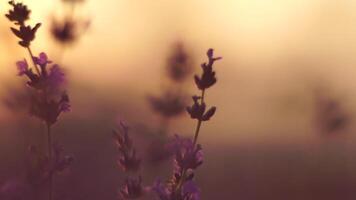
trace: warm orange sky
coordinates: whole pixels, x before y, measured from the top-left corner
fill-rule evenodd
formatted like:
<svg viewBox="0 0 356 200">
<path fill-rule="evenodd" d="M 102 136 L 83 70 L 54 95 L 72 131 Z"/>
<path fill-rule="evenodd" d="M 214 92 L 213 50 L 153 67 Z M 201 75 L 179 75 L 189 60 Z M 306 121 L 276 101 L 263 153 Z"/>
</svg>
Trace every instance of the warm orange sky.
<svg viewBox="0 0 356 200">
<path fill-rule="evenodd" d="M 80 11 L 80 16 L 88 16 L 92 21 L 90 30 L 75 47 L 66 52 L 63 63 L 68 66 L 72 77 L 76 81 L 84 81 L 93 83 L 102 87 L 114 88 L 118 85 L 123 85 L 136 91 L 143 96 L 148 91 L 158 88 L 161 74 L 158 72 L 164 63 L 168 48 L 177 40 L 183 40 L 197 58 L 198 62 L 203 61 L 206 48 L 214 47 L 217 53 L 225 58 L 218 67 L 218 72 L 221 82 L 208 98 L 219 106 L 224 116 L 217 117 L 216 125 L 224 132 L 251 132 L 254 136 L 266 129 L 274 132 L 279 123 L 285 123 L 287 128 L 281 128 L 280 132 L 285 132 L 294 126 L 296 130 L 307 123 L 304 110 L 307 114 L 310 102 L 305 96 L 309 93 L 305 88 L 322 81 L 329 81 L 341 93 L 356 94 L 354 79 L 356 75 L 356 11 L 356 2 L 348 0 L 176 0 L 88 0 Z M 43 23 L 33 47 L 36 52 L 44 50 L 54 57 L 59 49 L 50 41 L 48 36 L 49 18 L 53 13 L 61 14 L 60 1 L 23 0 L 32 10 L 33 21 Z M 8 29 L 9 24 L 3 17 L 0 21 L 0 49 L 1 53 L 0 62 L 0 79 L 11 79 L 16 70 L 8 70 L 14 62 L 27 54 L 20 47 L 11 45 L 16 42 Z M 284 104 L 291 100 L 298 108 L 285 110 Z M 4 3 L 0 3 L 0 12 L 2 16 L 8 8 Z M 225 118 L 234 118 L 226 122 Z M 260 127 L 254 125 L 259 121 Z"/>
</svg>

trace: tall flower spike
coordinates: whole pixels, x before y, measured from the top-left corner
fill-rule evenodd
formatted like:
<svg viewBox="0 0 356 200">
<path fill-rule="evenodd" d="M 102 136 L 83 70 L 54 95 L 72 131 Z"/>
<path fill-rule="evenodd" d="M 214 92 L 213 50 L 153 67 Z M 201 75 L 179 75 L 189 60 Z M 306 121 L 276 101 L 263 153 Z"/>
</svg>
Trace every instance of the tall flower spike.
<svg viewBox="0 0 356 200">
<path fill-rule="evenodd" d="M 141 162 L 141 161 L 142 160 L 137 157 L 136 151 L 128 134 L 128 127 L 121 122 L 120 123 L 120 133 L 116 132 L 118 131 L 113 131 L 113 134 L 115 142 L 120 153 L 117 163 L 124 171 L 131 171 L 135 172 L 139 170 Z"/>
<path fill-rule="evenodd" d="M 122 188 L 120 189 L 119 194 L 121 198 L 125 200 L 128 199 L 137 199 L 144 195 L 145 190 L 143 186 L 142 185 L 142 177 L 140 176 L 136 178 L 130 177 L 126 179 L 124 184 Z"/>
</svg>

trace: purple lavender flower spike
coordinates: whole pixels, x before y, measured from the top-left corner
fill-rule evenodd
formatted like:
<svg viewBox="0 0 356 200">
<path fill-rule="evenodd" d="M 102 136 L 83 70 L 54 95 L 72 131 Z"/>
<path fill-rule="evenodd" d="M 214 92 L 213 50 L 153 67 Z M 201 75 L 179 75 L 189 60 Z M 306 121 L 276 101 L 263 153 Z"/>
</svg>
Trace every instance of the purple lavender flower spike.
<svg viewBox="0 0 356 200">
<path fill-rule="evenodd" d="M 46 66 L 48 64 L 52 63 L 52 61 L 48 60 L 48 56 L 45 54 L 47 53 L 41 52 L 38 57 L 33 57 L 34 60 L 36 64 L 40 65 L 41 66 Z"/>
<path fill-rule="evenodd" d="M 20 76 L 25 75 L 28 71 L 29 70 L 27 61 L 26 60 L 25 58 L 24 60 L 16 62 L 17 67 L 19 72 L 18 75 Z"/>
<path fill-rule="evenodd" d="M 134 177 L 130 177 L 125 180 L 125 184 L 123 186 L 120 190 L 119 194 L 122 199 L 136 199 L 142 197 L 145 191 L 144 187 L 142 185 L 142 179 L 140 175 L 139 177 L 135 178 Z"/>
<path fill-rule="evenodd" d="M 195 146 L 192 140 L 190 139 L 182 139 L 177 134 L 174 140 L 175 150 L 175 156 L 174 160 L 175 168 L 179 174 L 183 169 L 189 169 L 193 170 L 200 166 L 203 162 L 203 156 L 202 149 L 200 145 Z"/>
<path fill-rule="evenodd" d="M 170 199 L 171 194 L 170 190 L 167 188 L 165 184 L 164 185 L 160 179 L 158 179 L 152 184 L 154 185 L 150 188 L 151 190 L 151 191 L 155 192 L 160 200 L 170 200 L 171 198 Z"/>
<path fill-rule="evenodd" d="M 198 187 L 196 185 L 194 181 L 190 180 L 183 185 L 183 188 L 182 192 L 185 199 L 190 200 L 200 200 L 200 191 Z"/>
</svg>

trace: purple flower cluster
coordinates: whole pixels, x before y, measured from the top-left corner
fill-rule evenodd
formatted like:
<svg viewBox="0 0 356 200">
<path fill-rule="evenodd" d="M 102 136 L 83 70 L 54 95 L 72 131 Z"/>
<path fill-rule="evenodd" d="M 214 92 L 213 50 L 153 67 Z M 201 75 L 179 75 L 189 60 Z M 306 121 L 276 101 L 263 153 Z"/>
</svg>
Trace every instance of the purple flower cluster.
<svg viewBox="0 0 356 200">
<path fill-rule="evenodd" d="M 124 122 L 120 121 L 119 124 L 119 132 L 113 130 L 114 140 L 117 148 L 119 152 L 119 158 L 117 162 L 118 164 L 124 172 L 129 172 L 136 173 L 139 171 L 141 163 L 141 159 L 138 158 L 134 147 L 131 139 L 128 134 L 129 132 L 129 128 Z M 133 175 L 126 178 L 125 182 L 119 191 L 119 195 L 121 199 L 135 199 L 140 197 L 144 195 L 146 189 L 142 185 L 142 179 L 140 175 Z"/>
<path fill-rule="evenodd" d="M 33 64 L 33 68 L 30 67 L 25 59 L 17 62 L 18 75 L 28 77 L 27 85 L 31 92 L 30 105 L 30 113 L 45 123 L 47 130 L 47 140 L 48 154 L 46 155 L 33 146 L 30 149 L 29 160 L 27 170 L 27 179 L 34 185 L 42 185 L 42 183 L 48 183 L 48 199 L 52 200 L 53 192 L 53 177 L 55 173 L 63 171 L 69 166 L 73 159 L 69 156 L 63 156 L 62 149 L 57 146 L 52 144 L 52 136 L 51 129 L 52 125 L 56 123 L 61 113 L 66 112 L 70 110 L 69 98 L 65 91 L 65 75 L 63 71 L 58 65 L 54 64 L 50 61 L 45 53 L 40 53 L 38 57 L 34 56 L 30 47 L 31 42 L 35 39 L 35 35 L 41 24 L 37 23 L 33 28 L 26 24 L 31 11 L 24 4 L 15 2 L 12 0 L 8 3 L 13 7 L 5 16 L 18 27 L 16 28 L 11 27 L 11 31 L 20 39 L 19 44 L 23 47 L 27 49 Z"/>
<path fill-rule="evenodd" d="M 48 156 L 43 154 L 36 146 L 30 146 L 29 151 L 27 163 L 27 181 L 31 183 L 31 185 L 36 185 L 40 186 L 47 183 L 51 176 L 55 174 L 60 173 L 69 168 L 73 161 L 73 157 L 68 155 L 64 155 L 62 147 L 58 145 L 54 145 L 54 155 L 51 161 Z"/>
<path fill-rule="evenodd" d="M 129 130 L 128 126 L 123 123 L 124 122 L 119 122 L 119 125 L 120 133 L 114 130 L 113 133 L 115 143 L 120 154 L 117 162 L 120 167 L 121 167 L 123 171 L 131 171 L 135 172 L 139 170 L 141 162 L 141 160 L 137 157 L 135 147 L 134 149 L 132 141 L 128 134 Z"/>
<path fill-rule="evenodd" d="M 57 64 L 53 64 L 48 58 L 46 54 L 42 52 L 38 57 L 33 57 L 34 64 L 40 67 L 39 73 L 35 73 L 29 66 L 26 60 L 21 60 L 16 63 L 19 71 L 19 76 L 26 76 L 28 80 L 27 85 L 35 90 L 36 94 L 32 98 L 30 111 L 32 115 L 38 118 L 43 121 L 48 125 L 53 125 L 57 120 L 59 116 L 62 112 L 66 112 L 70 110 L 69 98 L 67 94 L 63 90 L 65 83 L 65 75 L 61 68 Z M 52 64 L 50 67 L 49 64 Z"/>
<path fill-rule="evenodd" d="M 157 179 L 151 189 L 156 193 L 160 200 L 200 200 L 200 191 L 193 180 L 194 174 L 194 170 L 198 167 L 203 163 L 203 155 L 202 150 L 200 145 L 194 145 L 192 140 L 187 138 L 181 138 L 176 134 L 172 142 L 168 144 L 168 148 L 174 153 L 174 170 L 172 178 L 165 184 L 158 180 Z"/>
</svg>

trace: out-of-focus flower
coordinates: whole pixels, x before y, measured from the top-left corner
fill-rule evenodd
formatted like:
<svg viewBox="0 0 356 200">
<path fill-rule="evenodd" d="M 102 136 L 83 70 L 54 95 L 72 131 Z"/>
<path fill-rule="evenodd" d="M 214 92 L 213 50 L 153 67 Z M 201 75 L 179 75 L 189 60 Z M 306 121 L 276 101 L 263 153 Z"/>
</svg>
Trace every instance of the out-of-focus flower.
<svg viewBox="0 0 356 200">
<path fill-rule="evenodd" d="M 52 94 L 57 93 L 62 90 L 62 87 L 65 83 L 65 75 L 61 68 L 56 64 L 51 65 L 53 66 L 47 67 L 47 63 L 48 64 L 53 62 L 49 61 L 46 54 L 42 52 L 38 57 L 33 58 L 36 64 L 40 66 L 41 68 L 40 74 L 35 74 L 28 66 L 26 60 L 17 62 L 17 66 L 19 71 L 19 75 L 26 75 L 29 80 L 27 84 L 34 89 L 42 91 L 48 94 Z"/>
<path fill-rule="evenodd" d="M 323 133 L 329 134 L 338 132 L 343 131 L 347 128 L 351 120 L 351 118 L 343 106 L 341 101 L 336 98 L 328 96 L 324 94 L 319 91 L 317 94 L 316 99 L 316 105 L 315 103 L 316 109 L 316 123 L 319 130 Z"/>
<path fill-rule="evenodd" d="M 42 67 L 42 66 L 44 67 L 48 64 L 52 63 L 52 61 L 48 60 L 48 57 L 46 53 L 42 52 L 41 52 L 38 57 L 33 57 L 34 60 L 36 64 L 37 64 Z"/>
<path fill-rule="evenodd" d="M 133 147 L 132 142 L 128 134 L 129 129 L 128 128 L 124 123 L 120 122 L 120 133 L 116 131 L 113 131 L 113 134 L 116 145 L 120 153 L 118 161 L 117 161 L 119 166 L 125 171 L 134 171 L 134 172 L 139 170 L 141 162 L 141 159 L 138 158 L 136 153 L 136 149 Z"/>
<path fill-rule="evenodd" d="M 200 191 L 193 181 L 188 181 L 183 184 L 182 189 L 183 190 L 175 190 L 175 188 L 168 184 L 163 184 L 160 180 L 156 180 L 151 188 L 152 191 L 155 192 L 159 200 L 200 200 Z"/>
<path fill-rule="evenodd" d="M 70 107 L 68 95 L 64 93 L 59 100 L 46 100 L 42 98 L 36 97 L 38 96 L 33 96 L 31 104 L 30 113 L 34 116 L 45 122 L 46 122 L 47 125 L 52 125 L 57 122 L 58 118 L 61 113 L 70 111 Z"/>
<path fill-rule="evenodd" d="M 185 200 L 200 200 L 200 191 L 198 187 L 196 185 L 194 181 L 190 180 L 186 182 L 185 182 L 182 188 L 183 188 L 182 191 L 183 195 L 185 198 Z"/>
<path fill-rule="evenodd" d="M 126 179 L 124 184 L 122 188 L 120 190 L 119 194 L 122 199 L 137 199 L 143 196 L 145 192 L 145 190 L 143 186 L 142 185 L 142 180 L 141 176 L 140 176 L 136 178 L 130 177 Z"/>
<path fill-rule="evenodd" d="M 9 180 L 8 180 L 0 186 L 0 199 L 3 200 L 24 200 L 28 198 L 28 195 L 30 191 L 30 187 L 29 186 L 25 181 L 20 178 L 14 178 Z"/>
<path fill-rule="evenodd" d="M 15 22 L 16 25 L 20 25 L 24 24 L 25 21 L 29 19 L 30 12 L 31 12 L 27 7 L 27 6 L 21 3 L 16 3 L 12 0 L 8 2 L 13 8 L 13 10 L 9 10 L 9 13 L 5 15 L 9 20 Z"/>
<path fill-rule="evenodd" d="M 187 111 L 190 115 L 192 119 L 195 119 L 203 121 L 207 121 L 214 115 L 216 111 L 216 107 L 212 106 L 209 110 L 205 112 L 206 108 L 206 106 L 204 102 L 202 102 L 202 103 L 198 101 L 202 97 L 194 96 L 192 98 L 194 102 L 192 106 L 186 108 Z"/>
<path fill-rule="evenodd" d="M 59 173 L 67 169 L 71 164 L 74 160 L 74 159 L 72 156 L 68 155 L 63 155 L 63 147 L 57 144 L 55 144 L 54 146 L 53 144 L 54 153 L 54 157 L 52 165 L 52 173 Z"/>
<path fill-rule="evenodd" d="M 24 60 L 16 62 L 17 67 L 19 72 L 18 75 L 21 76 L 26 74 L 27 72 L 28 74 L 29 69 L 28 64 L 25 58 Z"/>
<path fill-rule="evenodd" d="M 60 43 L 65 44 L 71 44 L 78 40 L 83 33 L 88 29 L 89 25 L 89 21 L 75 21 L 71 19 L 65 19 L 61 21 L 56 19 L 52 19 L 51 30 L 52 35 L 54 39 Z"/>
<path fill-rule="evenodd" d="M 186 105 L 187 105 L 186 98 L 168 91 L 169 92 L 164 93 L 161 97 L 149 96 L 148 99 L 151 106 L 155 111 L 164 117 L 168 118 L 172 117 L 177 116 L 183 113 Z"/>
<path fill-rule="evenodd" d="M 203 156 L 202 149 L 200 145 L 194 145 L 193 141 L 190 139 L 186 138 L 182 138 L 177 135 L 176 134 L 173 141 L 170 145 L 175 156 L 174 155 L 174 160 L 175 168 L 177 172 L 181 172 L 183 169 L 187 170 L 192 169 L 190 170 L 194 170 L 198 167 L 203 163 Z"/>
<path fill-rule="evenodd" d="M 178 42 L 180 43 L 176 43 L 173 49 L 172 53 L 169 57 L 167 63 L 167 68 L 166 66 L 167 73 L 171 80 L 175 81 L 176 82 L 181 82 L 185 80 L 190 74 L 193 70 L 192 62 L 191 59 L 185 49 L 185 48 L 182 43 Z"/>
<path fill-rule="evenodd" d="M 215 61 L 222 59 L 222 57 L 214 57 L 213 54 L 213 49 L 209 49 L 207 52 L 208 59 L 208 63 L 203 63 L 201 66 L 203 70 L 203 72 L 201 76 L 200 77 L 197 75 L 194 76 L 195 82 L 197 86 L 200 90 L 204 90 L 210 87 L 215 84 L 217 80 L 215 76 L 215 72 L 213 70 L 213 65 Z"/>
</svg>

